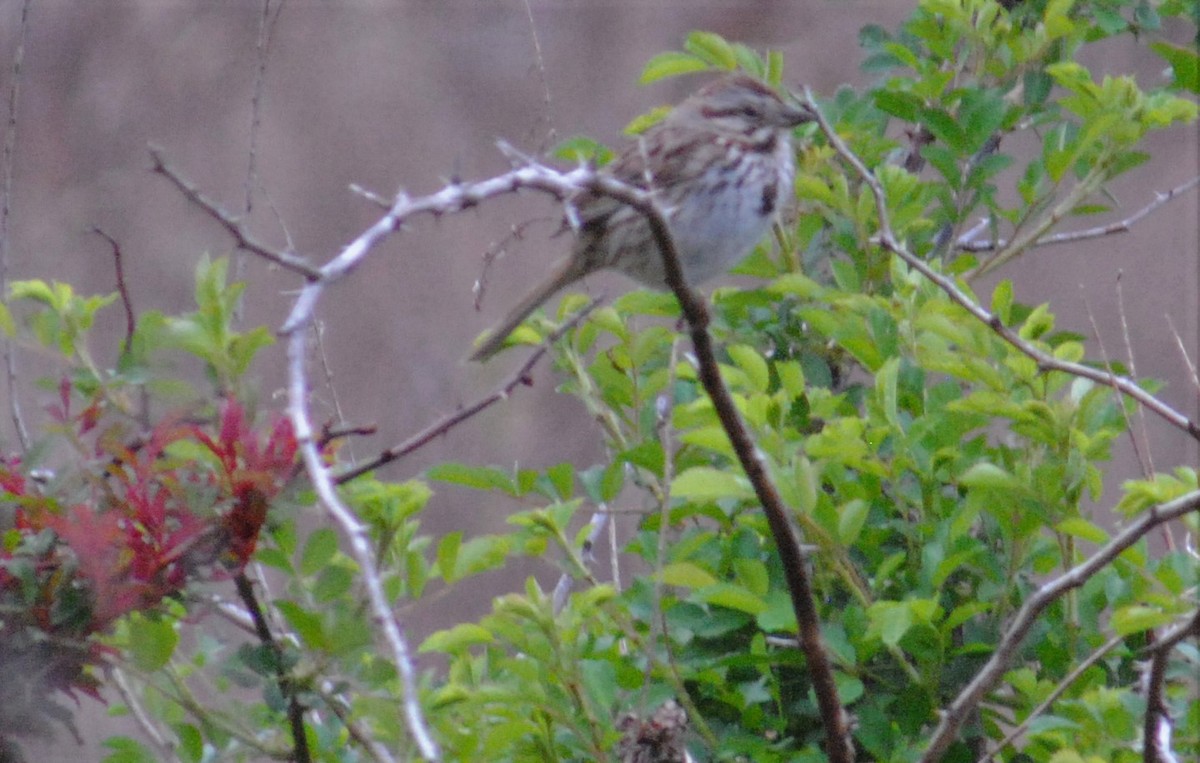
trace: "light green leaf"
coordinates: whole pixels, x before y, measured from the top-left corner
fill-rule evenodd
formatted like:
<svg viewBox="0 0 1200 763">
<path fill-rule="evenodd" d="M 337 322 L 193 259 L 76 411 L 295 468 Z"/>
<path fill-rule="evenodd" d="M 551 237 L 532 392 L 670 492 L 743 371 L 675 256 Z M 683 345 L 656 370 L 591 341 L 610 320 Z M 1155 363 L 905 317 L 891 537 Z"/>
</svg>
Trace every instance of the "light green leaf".
<svg viewBox="0 0 1200 763">
<path fill-rule="evenodd" d="M 138 613 L 130 615 L 129 630 L 129 640 L 130 652 L 135 665 L 141 670 L 151 672 L 164 667 L 170 659 L 178 642 L 178 634 L 171 620 L 164 618 L 152 619 Z"/>
<path fill-rule="evenodd" d="M 714 33 L 702 31 L 694 31 L 689 33 L 684 44 L 685 49 L 713 65 L 728 70 L 734 70 L 737 65 L 737 57 L 732 46 L 722 37 Z"/>
<path fill-rule="evenodd" d="M 319 528 L 310 535 L 307 541 L 299 563 L 299 570 L 301 574 L 307 576 L 315 574 L 328 564 L 338 549 L 338 536 L 331 528 Z"/>
<path fill-rule="evenodd" d="M 695 589 L 716 585 L 717 580 L 714 576 L 694 563 L 686 562 L 676 562 L 665 565 L 662 570 L 660 578 L 664 584 Z"/>
<path fill-rule="evenodd" d="M 1117 635 L 1125 636 L 1168 624 L 1173 620 L 1172 615 L 1156 608 L 1140 605 L 1133 605 L 1116 609 L 1111 619 L 1111 626 Z"/>
<path fill-rule="evenodd" d="M 751 498 L 754 494 L 745 477 L 732 471 L 724 471 L 709 467 L 694 467 L 677 476 L 672 483 L 671 492 L 674 497 L 697 501 L 707 501 L 730 498 L 741 499 Z"/>
<path fill-rule="evenodd" d="M 838 510 L 838 534 L 840 542 L 847 546 L 853 545 L 858 539 L 869 513 L 869 503 L 860 499 L 852 499 Z"/>
<path fill-rule="evenodd" d="M 986 462 L 973 465 L 959 477 L 959 483 L 965 486 L 973 488 L 987 488 L 1007 490 L 1019 489 L 1023 486 L 1014 476 L 1000 467 Z"/>
<path fill-rule="evenodd" d="M 767 610 L 768 606 L 765 600 L 746 589 L 730 583 L 719 583 L 695 592 L 696 597 L 709 604 L 739 611 L 752 615 L 757 615 Z"/>
<path fill-rule="evenodd" d="M 747 345 L 734 345 L 727 348 L 728 353 L 733 361 L 746 375 L 747 379 L 757 392 L 766 392 L 770 382 L 770 374 L 767 362 L 754 348 Z"/>
<path fill-rule="evenodd" d="M 1097 544 L 1101 544 L 1107 541 L 1109 537 L 1107 532 L 1093 523 L 1081 517 L 1073 517 L 1058 523 L 1055 527 L 1057 532 L 1086 540 Z"/>
<path fill-rule="evenodd" d="M 463 651 L 472 646 L 479 644 L 486 644 L 495 641 L 492 633 L 483 627 L 473 623 L 463 623 L 446 630 L 438 631 L 429 636 L 418 648 L 418 652 L 425 653 L 434 651 L 453 654 Z"/>
<path fill-rule="evenodd" d="M 675 51 L 670 51 L 656 55 L 646 64 L 639 78 L 639 84 L 648 84 L 662 79 L 705 70 L 709 69 L 709 64 L 703 59 L 693 54 Z"/>
</svg>

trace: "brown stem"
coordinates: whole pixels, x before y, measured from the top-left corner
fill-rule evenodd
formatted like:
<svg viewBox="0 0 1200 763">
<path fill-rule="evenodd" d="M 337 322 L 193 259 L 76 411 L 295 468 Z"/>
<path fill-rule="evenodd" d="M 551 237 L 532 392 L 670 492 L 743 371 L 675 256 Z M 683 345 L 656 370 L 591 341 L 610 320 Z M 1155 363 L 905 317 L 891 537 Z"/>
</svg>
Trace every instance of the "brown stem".
<svg viewBox="0 0 1200 763">
<path fill-rule="evenodd" d="M 819 619 L 804 555 L 789 518 L 789 512 L 759 457 L 753 440 L 743 423 L 731 396 L 720 377 L 719 368 L 708 331 L 709 315 L 704 304 L 685 282 L 674 243 L 661 211 L 654 201 L 635 205 L 646 217 L 663 259 L 667 282 L 678 299 L 690 333 L 699 367 L 699 377 L 712 402 L 719 419 L 763 509 L 777 547 L 798 625 L 800 646 L 805 656 L 826 735 L 826 753 L 831 763 L 853 763 L 855 754 L 847 717 L 838 695 L 831 665 L 820 636 Z"/>
<path fill-rule="evenodd" d="M 312 763 L 304 725 L 304 709 L 299 701 L 295 684 L 283 664 L 283 650 L 273 635 L 258 601 L 251 582 L 243 571 L 234 577 L 236 589 L 254 624 L 255 631 L 261 643 L 271 650 L 273 657 L 272 661 L 280 691 L 288 700 L 288 717 L 293 743 L 293 755 L 292 760 L 296 763 Z"/>
</svg>

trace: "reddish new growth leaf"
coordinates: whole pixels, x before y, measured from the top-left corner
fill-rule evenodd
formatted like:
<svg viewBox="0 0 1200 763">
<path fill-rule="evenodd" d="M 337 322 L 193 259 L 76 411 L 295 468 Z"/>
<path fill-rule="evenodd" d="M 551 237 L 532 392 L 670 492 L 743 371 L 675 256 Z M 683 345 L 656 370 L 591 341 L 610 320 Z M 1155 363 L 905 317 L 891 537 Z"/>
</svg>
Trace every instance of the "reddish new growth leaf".
<svg viewBox="0 0 1200 763">
<path fill-rule="evenodd" d="M 27 501 L 17 512 L 17 527 L 27 539 L 46 529 L 56 534 L 61 550 L 45 559 L 44 565 L 75 575 L 85 584 L 86 600 L 75 610 L 86 622 L 88 632 L 104 632 L 118 616 L 155 606 L 164 597 L 176 595 L 193 579 L 221 577 L 245 565 L 251 557 L 271 503 L 292 473 L 297 446 L 289 421 L 280 417 L 264 442 L 250 425 L 240 404 L 229 399 L 222 404 L 216 439 L 198 425 L 183 425 L 173 421 L 160 423 L 140 447 L 131 448 L 117 442 L 104 448 L 111 460 L 106 469 L 108 480 L 95 499 L 64 512 L 47 500 Z M 0 469 L 0 486 L 13 496 L 25 496 L 25 480 L 12 469 Z M 170 448 L 191 441 L 214 453 L 216 461 L 175 456 Z M 69 393 L 62 400 L 60 414 L 70 418 Z M 14 581 L 5 571 L 0 588 Z"/>
<path fill-rule="evenodd" d="M 228 544 L 229 560 L 238 570 L 248 562 L 256 546 L 259 531 L 266 517 L 269 504 L 292 473 L 297 447 L 290 420 L 282 417 L 277 419 L 266 442 L 260 443 L 257 433 L 247 425 L 243 409 L 236 401 L 228 400 L 222 406 L 218 439 L 214 441 L 201 431 L 195 431 L 195 436 L 217 456 L 224 469 L 222 487 L 233 498 L 233 504 L 222 520 L 222 528 Z"/>
</svg>

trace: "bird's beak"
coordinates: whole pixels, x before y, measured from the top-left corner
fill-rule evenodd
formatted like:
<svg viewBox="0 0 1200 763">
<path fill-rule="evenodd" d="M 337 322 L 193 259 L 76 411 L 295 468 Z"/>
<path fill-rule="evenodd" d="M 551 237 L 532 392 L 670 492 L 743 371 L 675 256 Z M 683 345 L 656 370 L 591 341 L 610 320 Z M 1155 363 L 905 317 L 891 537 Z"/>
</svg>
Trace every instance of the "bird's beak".
<svg viewBox="0 0 1200 763">
<path fill-rule="evenodd" d="M 782 116 L 787 127 L 794 127 L 809 122 L 815 121 L 815 116 L 807 106 L 803 105 L 796 105 L 786 104 Z"/>
</svg>

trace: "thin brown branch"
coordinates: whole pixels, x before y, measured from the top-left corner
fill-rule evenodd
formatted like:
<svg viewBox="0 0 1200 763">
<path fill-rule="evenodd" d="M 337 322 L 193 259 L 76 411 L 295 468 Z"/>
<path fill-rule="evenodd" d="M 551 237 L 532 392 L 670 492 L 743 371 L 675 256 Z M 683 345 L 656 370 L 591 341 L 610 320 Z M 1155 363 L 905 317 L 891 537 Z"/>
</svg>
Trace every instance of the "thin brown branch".
<svg viewBox="0 0 1200 763">
<path fill-rule="evenodd" d="M 507 399 L 520 386 L 527 386 L 532 383 L 529 375 L 533 368 L 554 343 L 586 317 L 599 304 L 599 300 L 593 300 L 549 335 L 546 340 L 500 387 L 472 404 L 445 416 L 403 442 L 387 449 L 370 461 L 333 477 L 335 484 L 343 484 L 366 473 L 398 460 L 423 447 L 436 438 L 445 434 L 459 424 L 473 417 L 490 406 Z"/>
<path fill-rule="evenodd" d="M 9 263 L 10 225 L 12 206 L 12 186 L 18 119 L 18 109 L 24 52 L 29 26 L 29 14 L 33 0 L 25 0 L 22 5 L 8 97 L 8 116 L 5 132 L 2 161 L 3 188 L 0 192 L 0 298 L 7 297 L 9 282 Z M 23 416 L 16 384 L 17 375 L 16 346 L 7 335 L 4 340 L 4 357 L 10 416 L 23 452 L 28 452 L 31 441 Z"/>
<path fill-rule="evenodd" d="M 293 679 L 285 665 L 283 649 L 274 636 L 259 603 L 251 581 L 243 571 L 234 576 L 235 588 L 254 624 L 256 634 L 263 646 L 270 650 L 279 690 L 283 697 L 287 698 L 288 706 L 287 713 L 293 745 L 293 755 L 291 759 L 297 763 L 311 763 L 312 759 L 305 730 L 304 719 L 304 709 L 298 698 L 298 690 Z"/>
<path fill-rule="evenodd" d="M 125 277 L 123 256 L 118 242 L 111 236 L 99 227 L 92 227 L 91 232 L 101 237 L 109 244 L 114 262 L 114 270 L 118 294 L 122 305 L 126 320 L 126 329 L 123 344 L 122 354 L 126 354 L 130 351 L 136 327 L 136 316 Z"/>
<path fill-rule="evenodd" d="M 677 252 L 664 215 L 654 198 L 635 199 L 623 190 L 619 194 L 602 187 L 602 192 L 633 207 L 645 216 L 664 262 L 666 280 L 679 302 L 689 330 L 698 365 L 698 374 L 731 445 L 762 507 L 776 544 L 798 626 L 801 649 L 805 656 L 826 738 L 825 752 L 831 763 L 852 763 L 855 753 L 847 716 L 839 698 L 830 661 L 820 633 L 820 623 L 807 566 L 807 560 L 790 521 L 790 513 L 770 477 L 754 442 L 721 378 L 711 338 L 707 330 L 709 315 L 703 301 L 686 284 Z"/>
<path fill-rule="evenodd" d="M 1172 425 L 1200 441 L 1200 425 L 1144 390 L 1133 379 L 1079 363 L 1059 359 L 1021 338 L 1017 332 L 1004 325 L 1000 319 L 977 303 L 955 284 L 953 279 L 937 271 L 928 263 L 915 255 L 898 241 L 891 227 L 884 190 L 876 177 L 846 145 L 829 124 L 823 113 L 819 111 L 811 93 L 806 93 L 806 102 L 816 113 L 818 123 L 831 146 L 855 171 L 871 191 L 875 199 L 879 224 L 878 243 L 885 250 L 899 257 L 908 265 L 937 286 L 953 301 L 1019 351 L 1034 360 L 1042 371 L 1055 370 L 1111 386 L 1158 415 Z"/>
<path fill-rule="evenodd" d="M 239 221 L 208 199 L 195 187 L 166 162 L 161 149 L 151 146 L 150 151 L 153 162 L 153 171 L 169 180 L 190 202 L 204 211 L 224 228 L 234 240 L 238 247 L 303 276 L 310 281 L 316 280 L 320 275 L 319 271 L 301 257 L 291 253 L 274 249 L 255 240 Z"/>
<path fill-rule="evenodd" d="M 1142 474 L 1145 479 L 1151 479 L 1152 471 L 1142 450 L 1142 445 L 1134 428 L 1132 419 L 1126 406 L 1119 404 L 1119 392 L 1114 388 L 1113 393 L 1114 399 L 1117 403 L 1116 408 L 1120 412 L 1136 458 L 1142 470 Z M 1098 347 L 1101 359 L 1105 365 L 1111 367 L 1112 359 L 1090 305 L 1085 296 L 1084 301 L 1085 309 Z"/>
</svg>

